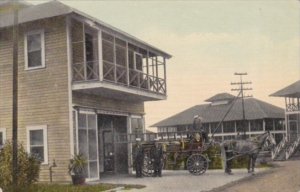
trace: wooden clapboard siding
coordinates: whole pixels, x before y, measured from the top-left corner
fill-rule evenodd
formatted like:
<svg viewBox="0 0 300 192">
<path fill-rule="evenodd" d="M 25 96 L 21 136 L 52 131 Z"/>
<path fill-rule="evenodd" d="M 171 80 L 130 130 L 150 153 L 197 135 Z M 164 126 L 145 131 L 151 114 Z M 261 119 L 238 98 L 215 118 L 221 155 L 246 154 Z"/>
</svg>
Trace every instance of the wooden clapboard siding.
<svg viewBox="0 0 300 192">
<path fill-rule="evenodd" d="M 67 171 L 68 161 L 70 157 L 69 111 L 68 84 L 68 77 L 66 23 L 65 17 L 54 17 L 54 18 L 37 21 L 21 25 L 20 29 L 19 44 L 19 95 L 18 99 L 19 105 L 19 141 L 26 146 L 26 126 L 37 125 L 48 125 L 48 160 L 50 164 L 54 158 L 58 167 L 54 168 L 53 181 L 69 181 L 70 179 Z M 0 74 L 0 127 L 7 128 L 7 138 L 11 138 L 12 96 L 12 40 L 11 36 L 6 34 L 4 38 L 0 40 L 0 65 L 1 69 Z M 43 29 L 45 32 L 45 63 L 46 67 L 42 69 L 32 70 L 25 70 L 24 55 L 24 33 L 29 31 Z M 40 176 L 40 181 L 49 181 L 49 169 L 48 165 L 42 165 Z M 8 34 L 12 32 L 7 29 Z"/>
<path fill-rule="evenodd" d="M 88 107 L 105 110 L 117 111 L 135 114 L 144 114 L 144 103 L 140 101 L 134 102 L 125 101 L 114 99 L 106 98 L 99 96 L 93 95 L 77 92 L 73 92 L 73 103 L 74 105 L 78 105 Z"/>
</svg>

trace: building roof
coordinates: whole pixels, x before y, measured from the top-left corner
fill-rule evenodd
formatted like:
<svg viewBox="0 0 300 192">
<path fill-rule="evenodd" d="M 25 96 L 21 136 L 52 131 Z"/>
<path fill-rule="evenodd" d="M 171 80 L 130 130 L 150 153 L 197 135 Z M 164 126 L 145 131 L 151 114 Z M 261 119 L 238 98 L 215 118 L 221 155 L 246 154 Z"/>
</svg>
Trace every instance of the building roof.
<svg viewBox="0 0 300 192">
<path fill-rule="evenodd" d="M 300 98 L 300 80 L 299 80 L 294 83 L 274 93 L 269 96 L 284 97 L 293 97 Z"/>
<path fill-rule="evenodd" d="M 232 100 L 236 97 L 234 95 L 227 93 L 220 93 L 218 94 L 217 94 L 213 96 L 206 100 L 204 101 L 210 102 L 221 101 Z"/>
<path fill-rule="evenodd" d="M 99 20 L 75 9 L 64 4 L 58 1 L 53 0 L 53 1 L 48 2 L 41 4 L 36 5 L 28 6 L 24 8 L 19 11 L 19 24 L 20 24 L 37 20 L 49 18 L 57 16 L 72 14 L 78 15 L 86 18 L 90 20 L 96 24 L 97 25 L 105 27 L 113 31 L 118 34 L 125 36 L 131 40 L 138 43 L 142 44 L 149 48 L 154 50 L 159 53 L 168 58 L 169 58 L 173 57 L 171 55 L 145 42 L 125 32 Z M 10 14 L 1 15 L 0 20 L 0 28 L 12 26 L 13 24 L 13 13 L 8 13 Z"/>
<path fill-rule="evenodd" d="M 151 126 L 154 127 L 168 127 L 182 125 L 187 125 L 192 124 L 194 115 L 198 115 L 202 117 L 204 123 L 220 122 L 230 107 L 232 103 L 230 103 L 223 105 L 213 105 L 209 104 L 197 105 L 161 121 Z M 268 118 L 277 118 L 284 119 L 284 109 L 254 98 L 248 98 L 244 100 L 245 104 L 245 116 L 247 120 L 261 119 Z M 238 98 L 234 103 L 232 108 L 228 114 L 224 121 L 233 121 L 242 120 L 242 99 Z"/>
</svg>

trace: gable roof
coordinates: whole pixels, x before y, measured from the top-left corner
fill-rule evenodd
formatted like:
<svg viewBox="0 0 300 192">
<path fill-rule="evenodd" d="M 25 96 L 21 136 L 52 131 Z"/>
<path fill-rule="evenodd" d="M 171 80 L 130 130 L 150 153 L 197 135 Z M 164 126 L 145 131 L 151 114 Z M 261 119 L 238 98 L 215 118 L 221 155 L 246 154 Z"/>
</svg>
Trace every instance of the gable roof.
<svg viewBox="0 0 300 192">
<path fill-rule="evenodd" d="M 203 122 L 206 123 L 220 122 L 230 107 L 231 105 L 230 103 L 225 105 L 213 105 L 209 104 L 197 105 L 190 108 L 175 115 L 161 121 L 151 126 L 154 127 L 165 127 L 183 125 L 187 125 L 192 124 L 194 115 L 198 115 L 203 118 Z M 254 98 L 248 98 L 244 100 L 245 106 L 245 116 L 247 120 L 261 119 L 268 118 L 277 118 L 284 119 L 284 109 Z M 239 98 L 233 105 L 232 109 L 230 111 L 224 121 L 233 121 L 242 120 L 242 99 Z"/>
<path fill-rule="evenodd" d="M 274 93 L 269 96 L 284 97 L 293 97 L 300 98 L 300 80 L 299 80 L 294 83 Z"/>
<path fill-rule="evenodd" d="M 228 100 L 232 100 L 236 97 L 234 95 L 227 93 L 221 93 L 217 94 L 213 96 L 206 100 L 204 100 L 208 102 L 223 101 Z"/>
<path fill-rule="evenodd" d="M 71 14 L 75 14 L 84 17 L 101 26 L 108 28 L 116 33 L 123 35 L 135 42 L 140 43 L 146 46 L 151 49 L 152 49 L 161 54 L 167 58 L 173 57 L 169 54 L 143 41 L 127 33 L 108 24 L 100 20 L 90 16 L 78 10 L 68 6 L 58 1 L 54 0 L 52 1 L 41 4 L 26 7 L 20 10 L 19 11 L 19 15 L 18 20 L 19 18 L 19 25 L 20 24 L 37 20 L 42 19 L 50 18 L 52 17 Z M 0 20 L 0 28 L 8 27 L 13 25 L 13 13 L 8 13 L 10 14 L 1 15 Z"/>
</svg>

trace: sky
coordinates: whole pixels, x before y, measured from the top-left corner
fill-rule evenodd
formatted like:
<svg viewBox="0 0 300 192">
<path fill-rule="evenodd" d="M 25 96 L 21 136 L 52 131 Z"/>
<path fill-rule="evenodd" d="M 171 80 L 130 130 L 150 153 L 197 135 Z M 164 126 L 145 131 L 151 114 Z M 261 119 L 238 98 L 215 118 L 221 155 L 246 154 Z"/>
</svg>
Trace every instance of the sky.
<svg viewBox="0 0 300 192">
<path fill-rule="evenodd" d="M 145 113 L 146 127 L 195 105 L 204 104 L 204 100 L 218 93 L 226 92 L 236 95 L 231 89 L 236 88 L 229 83 L 239 81 L 239 77 L 234 75 L 235 72 L 248 72 L 244 79 L 253 83 L 249 86 L 254 90 L 246 92 L 249 95 L 280 107 L 284 107 L 284 99 L 268 96 L 276 91 L 300 79 L 300 8 L 300 1 L 294 0 L 200 0 L 196 1 L 164 0 L 158 1 L 146 0 L 142 1 L 126 0 L 121 1 L 111 0 L 83 0 L 72 1 L 68 0 L 60 0 L 64 3 L 97 18 L 171 54 L 173 57 L 167 61 L 167 100 L 145 102 Z M 35 0 L 30 2 L 36 4 L 44 2 Z"/>
</svg>

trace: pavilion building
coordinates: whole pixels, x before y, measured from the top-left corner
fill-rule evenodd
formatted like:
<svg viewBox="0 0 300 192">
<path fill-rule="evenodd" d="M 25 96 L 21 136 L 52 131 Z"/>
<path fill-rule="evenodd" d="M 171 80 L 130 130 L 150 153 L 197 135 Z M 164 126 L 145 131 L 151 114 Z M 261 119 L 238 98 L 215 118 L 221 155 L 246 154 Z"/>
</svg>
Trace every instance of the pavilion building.
<svg viewBox="0 0 300 192">
<path fill-rule="evenodd" d="M 159 134 L 164 134 L 168 135 L 168 133 L 175 132 L 179 135 L 184 132 L 186 132 L 192 128 L 193 121 L 193 117 L 197 115 L 203 118 L 203 126 L 211 138 L 213 132 L 215 141 L 222 141 L 236 138 L 240 134 L 246 134 L 247 138 L 269 131 L 273 134 L 277 143 L 278 143 L 286 136 L 286 130 L 284 120 L 285 118 L 284 113 L 284 109 L 254 98 L 244 98 L 244 104 L 245 118 L 243 118 L 243 114 L 242 99 L 227 93 L 220 93 L 204 101 L 208 102 L 208 104 L 197 105 L 187 109 L 163 120 L 151 126 L 156 127 Z M 227 112 L 228 113 L 223 121 L 222 120 Z"/>
</svg>

